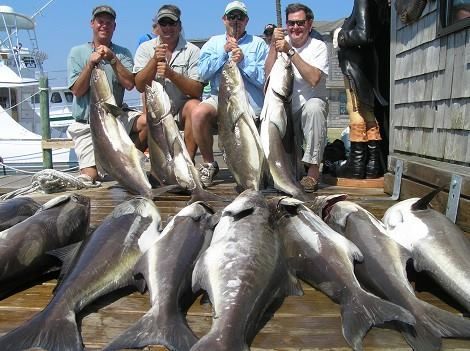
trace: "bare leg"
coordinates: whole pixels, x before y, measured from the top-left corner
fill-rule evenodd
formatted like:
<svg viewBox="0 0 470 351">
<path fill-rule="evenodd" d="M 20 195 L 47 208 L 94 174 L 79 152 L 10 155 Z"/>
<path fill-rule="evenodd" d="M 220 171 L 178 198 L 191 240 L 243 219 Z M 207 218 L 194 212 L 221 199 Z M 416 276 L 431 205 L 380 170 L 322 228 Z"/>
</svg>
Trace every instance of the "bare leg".
<svg viewBox="0 0 470 351">
<path fill-rule="evenodd" d="M 214 107 L 206 103 L 201 103 L 195 107 L 191 114 L 193 137 L 195 142 L 199 147 L 203 160 L 203 162 L 208 163 L 214 162 L 213 147 L 213 142 L 212 127 L 216 124 L 217 112 Z"/>
<path fill-rule="evenodd" d="M 145 114 L 141 114 L 135 121 L 132 130 L 131 134 L 131 138 L 135 144 L 136 148 L 143 152 L 147 149 L 148 145 L 147 142 L 148 126 L 147 128 L 146 116 Z"/>
<path fill-rule="evenodd" d="M 80 169 L 80 174 L 83 174 L 89 176 L 92 180 L 93 182 L 97 180 L 98 178 L 98 174 L 97 169 L 94 165 L 93 167 L 87 167 Z"/>
<path fill-rule="evenodd" d="M 193 110 L 199 105 L 200 101 L 196 99 L 192 99 L 187 101 L 183 107 L 181 114 L 182 122 L 183 123 L 184 137 L 185 144 L 192 161 L 194 162 L 195 157 L 198 146 L 194 139 L 193 134 L 192 120 L 191 118 Z"/>
</svg>

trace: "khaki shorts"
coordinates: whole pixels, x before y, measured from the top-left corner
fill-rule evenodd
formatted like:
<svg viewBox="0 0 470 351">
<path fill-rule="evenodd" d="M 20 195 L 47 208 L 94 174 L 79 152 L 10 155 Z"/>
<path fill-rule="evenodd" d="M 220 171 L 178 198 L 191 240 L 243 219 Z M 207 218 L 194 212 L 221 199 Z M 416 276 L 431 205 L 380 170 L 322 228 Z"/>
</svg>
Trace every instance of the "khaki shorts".
<svg viewBox="0 0 470 351">
<path fill-rule="evenodd" d="M 81 123 L 75 121 L 68 127 L 67 134 L 73 139 L 75 150 L 79 163 L 79 167 L 80 169 L 97 166 L 96 164 L 91 134 L 90 129 L 90 125 L 87 123 Z M 142 112 L 133 110 L 126 110 L 118 119 L 122 124 L 128 134 L 130 134 L 136 119 L 142 114 Z"/>
</svg>

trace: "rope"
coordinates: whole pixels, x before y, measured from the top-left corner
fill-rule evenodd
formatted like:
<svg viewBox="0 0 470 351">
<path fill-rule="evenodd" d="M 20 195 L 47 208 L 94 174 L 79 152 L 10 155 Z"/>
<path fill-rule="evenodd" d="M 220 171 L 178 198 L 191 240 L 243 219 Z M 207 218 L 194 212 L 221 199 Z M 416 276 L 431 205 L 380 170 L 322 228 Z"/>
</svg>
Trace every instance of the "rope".
<svg viewBox="0 0 470 351">
<path fill-rule="evenodd" d="M 0 161 L 0 166 L 2 166 L 6 168 L 14 171 L 18 173 L 28 174 L 33 175 L 37 173 L 33 171 L 27 171 L 16 168 L 8 165 Z M 62 172 L 70 172 L 78 170 L 80 168 L 77 166 L 73 166 L 75 167 L 68 168 L 61 171 Z M 1 156 L 0 159 L 1 161 Z"/>
<path fill-rule="evenodd" d="M 29 194 L 37 191 L 41 191 L 47 194 L 69 190 L 72 188 L 78 190 L 86 188 L 93 188 L 101 186 L 101 182 L 92 183 L 83 181 L 75 176 L 51 169 L 45 169 L 33 175 L 31 185 L 8 193 L 0 196 L 0 200 L 4 200 L 16 197 L 16 196 Z"/>
<path fill-rule="evenodd" d="M 8 107 L 10 108 L 4 109 L 4 111 L 8 111 L 13 109 L 14 108 L 18 106 L 24 102 L 27 101 L 34 96 L 40 93 L 40 90 L 37 91 L 37 92 L 26 98 L 21 101 L 15 105 Z"/>
</svg>

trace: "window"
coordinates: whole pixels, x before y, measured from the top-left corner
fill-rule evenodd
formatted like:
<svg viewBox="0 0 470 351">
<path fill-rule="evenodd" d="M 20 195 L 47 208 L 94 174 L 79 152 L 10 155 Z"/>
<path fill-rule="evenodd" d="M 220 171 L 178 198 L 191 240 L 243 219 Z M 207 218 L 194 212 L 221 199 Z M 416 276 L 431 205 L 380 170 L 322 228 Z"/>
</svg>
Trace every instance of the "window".
<svg viewBox="0 0 470 351">
<path fill-rule="evenodd" d="M 342 115 L 348 115 L 347 108 L 347 97 L 345 92 L 339 92 L 338 100 L 339 102 L 339 114 Z"/>
<path fill-rule="evenodd" d="M 445 35 L 449 33 L 457 31 L 470 26 L 470 0 L 440 0 L 439 6 L 440 26 L 439 35 Z"/>
<path fill-rule="evenodd" d="M 51 103 L 61 103 L 62 101 L 62 99 L 59 92 L 53 92 L 50 99 Z"/>
<path fill-rule="evenodd" d="M 71 103 L 73 100 L 73 94 L 70 92 L 65 92 L 64 95 L 65 93 L 65 98 L 68 103 Z"/>
</svg>

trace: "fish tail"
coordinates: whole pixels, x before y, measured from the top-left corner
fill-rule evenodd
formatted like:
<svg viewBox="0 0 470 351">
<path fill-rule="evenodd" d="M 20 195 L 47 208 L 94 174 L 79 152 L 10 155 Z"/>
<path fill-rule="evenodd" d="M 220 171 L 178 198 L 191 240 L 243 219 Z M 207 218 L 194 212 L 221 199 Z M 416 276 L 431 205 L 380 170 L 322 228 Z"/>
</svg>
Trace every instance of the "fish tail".
<svg viewBox="0 0 470 351">
<path fill-rule="evenodd" d="M 195 189 L 194 189 L 191 195 L 191 198 L 188 204 L 191 204 L 197 201 L 210 201 L 227 202 L 231 202 L 232 200 L 224 198 L 218 195 L 212 193 L 201 188 L 197 188 Z"/>
<path fill-rule="evenodd" d="M 162 345 L 172 351 L 189 351 L 193 345 L 197 342 L 197 338 L 191 330 L 182 315 L 176 315 L 162 321 L 155 312 L 151 309 L 138 321 L 103 349 L 107 351 L 135 348 L 143 348 L 150 345 Z"/>
<path fill-rule="evenodd" d="M 0 350 L 5 351 L 12 351 L 23 350 L 33 348 L 39 348 L 47 350 L 58 350 L 79 351 L 83 351 L 83 342 L 77 326 L 74 313 L 70 312 L 62 318 L 49 318 L 50 314 L 42 312 L 29 321 L 8 333 L 0 338 Z"/>
<path fill-rule="evenodd" d="M 356 351 L 362 351 L 362 341 L 369 329 L 376 325 L 380 325 L 390 321 L 398 321 L 407 324 L 415 325 L 415 319 L 412 314 L 405 309 L 392 303 L 379 298 L 376 296 L 364 291 L 359 295 L 349 295 L 346 304 L 342 304 L 343 335 L 350 346 Z"/>
<path fill-rule="evenodd" d="M 466 318 L 441 309 L 417 299 L 416 303 L 421 311 L 418 315 L 415 327 L 404 327 L 401 331 L 406 340 L 415 351 L 440 350 L 441 346 L 441 338 L 470 338 L 470 319 Z"/>
</svg>

